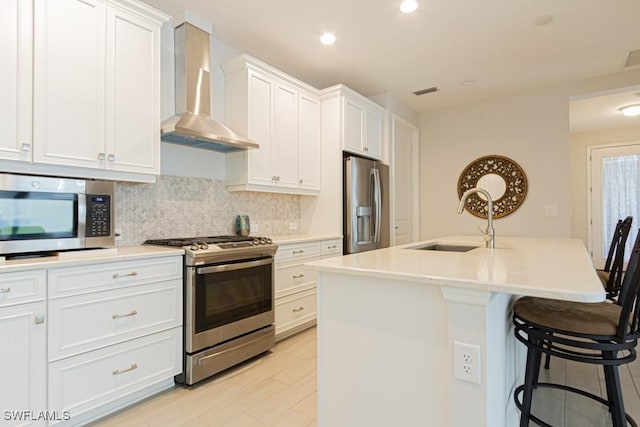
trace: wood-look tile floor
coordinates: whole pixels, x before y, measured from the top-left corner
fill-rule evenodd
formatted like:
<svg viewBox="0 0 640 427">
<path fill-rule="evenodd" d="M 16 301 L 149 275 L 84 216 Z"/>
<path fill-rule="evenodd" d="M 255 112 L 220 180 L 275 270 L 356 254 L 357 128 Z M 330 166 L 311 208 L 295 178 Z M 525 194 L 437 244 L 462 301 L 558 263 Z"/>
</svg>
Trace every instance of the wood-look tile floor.
<svg viewBox="0 0 640 427">
<path fill-rule="evenodd" d="M 173 426 L 256 427 L 263 426 L 296 427 L 317 426 L 316 328 L 312 328 L 278 343 L 271 353 L 249 361 L 191 387 L 178 386 L 125 410 L 119 412 L 95 424 L 100 427 L 131 426 Z M 611 422 L 605 409 L 591 400 L 558 390 L 548 389 L 539 389 L 534 393 L 533 412 L 546 422 L 556 427 L 589 427 L 610 426 Z M 583 388 L 601 396 L 605 393 L 604 378 L 602 368 L 553 358 L 548 372 L 542 368 L 540 382 L 548 381 Z M 640 423 L 640 359 L 619 369 L 627 412 Z"/>
</svg>

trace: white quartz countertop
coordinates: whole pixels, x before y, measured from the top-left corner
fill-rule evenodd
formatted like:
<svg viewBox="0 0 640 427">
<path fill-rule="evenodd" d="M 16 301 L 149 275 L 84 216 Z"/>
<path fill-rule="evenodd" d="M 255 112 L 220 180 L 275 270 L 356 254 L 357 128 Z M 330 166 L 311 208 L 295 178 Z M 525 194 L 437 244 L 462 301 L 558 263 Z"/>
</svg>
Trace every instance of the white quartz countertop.
<svg viewBox="0 0 640 427">
<path fill-rule="evenodd" d="M 530 238 L 518 237 L 497 237 L 494 250 L 485 248 L 481 236 L 452 236 L 447 237 L 308 263 L 305 265 L 320 271 L 422 282 L 427 284 L 489 291 L 583 302 L 596 302 L 605 300 L 605 293 L 582 241 L 577 239 Z M 464 253 L 408 249 L 412 247 L 422 246 L 429 243 L 441 243 L 479 246 L 475 249 Z"/>
<path fill-rule="evenodd" d="M 45 268 L 57 268 L 61 267 L 82 265 L 103 262 L 120 261 L 159 257 L 175 255 L 183 255 L 185 251 L 181 248 L 168 248 L 157 246 L 150 246 L 142 245 L 137 246 L 103 249 L 97 249 L 65 252 L 52 256 L 33 258 L 26 258 L 7 260 L 0 264 L 0 273 L 30 270 Z"/>
<path fill-rule="evenodd" d="M 299 234 L 297 235 L 281 235 L 271 236 L 272 241 L 277 244 L 288 244 L 301 243 L 313 241 L 317 241 L 335 239 L 342 239 L 343 235 L 330 234 L 326 235 L 310 234 Z"/>
</svg>

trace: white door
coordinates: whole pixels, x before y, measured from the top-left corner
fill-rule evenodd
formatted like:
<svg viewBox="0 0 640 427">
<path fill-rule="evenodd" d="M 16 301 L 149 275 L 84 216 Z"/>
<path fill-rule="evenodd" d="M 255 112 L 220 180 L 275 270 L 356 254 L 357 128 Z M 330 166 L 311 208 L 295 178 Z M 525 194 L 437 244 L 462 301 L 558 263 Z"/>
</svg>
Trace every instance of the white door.
<svg viewBox="0 0 640 427">
<path fill-rule="evenodd" d="M 123 12 L 115 8 L 107 8 L 106 75 L 106 142 L 107 168 L 120 171 L 144 173 L 159 173 L 160 146 L 159 77 L 159 27 L 155 24 Z"/>
<path fill-rule="evenodd" d="M 23 412 L 29 410 L 36 412 L 46 410 L 46 327 L 44 319 L 45 307 L 44 302 L 40 302 L 10 307 L 0 308 L 0 335 L 4 342 L 1 358 L 0 369 L 0 377 L 3 385 L 0 389 L 0 401 L 3 409 L 7 412 L 3 416 L 4 420 L 9 411 Z M 11 422 L 1 425 L 44 425 L 44 421 L 32 422 Z"/>
<path fill-rule="evenodd" d="M 590 226 L 589 241 L 593 262 L 596 268 L 603 268 L 605 263 L 611 240 L 618 219 L 623 219 L 627 216 L 633 216 L 633 223 L 627 242 L 625 255 L 628 260 L 637 231 L 640 226 L 640 144 L 624 145 L 592 148 L 590 152 L 590 191 L 591 205 L 589 222 Z"/>
<path fill-rule="evenodd" d="M 35 2 L 34 23 L 34 162 L 97 168 L 104 168 L 105 126 L 104 92 L 105 88 L 105 4 L 94 0 L 39 0 Z"/>
<path fill-rule="evenodd" d="M 418 219 L 419 215 L 418 194 L 418 129 L 409 123 L 393 115 L 392 121 L 393 153 L 393 169 L 394 173 L 393 186 L 394 226 L 394 244 L 399 245 L 409 243 L 418 239 Z"/>
<path fill-rule="evenodd" d="M 318 98 L 308 93 L 300 92 L 298 99 L 298 169 L 299 187 L 307 189 L 320 190 L 321 164 L 320 125 L 320 102 Z"/>
<path fill-rule="evenodd" d="M 0 114 L 3 120 L 0 130 L 0 158 L 4 159 L 30 161 L 32 144 L 32 99 L 32 2 L 28 0 L 7 0 L 2 5 L 3 9 L 0 15 L 0 50 L 3 59 L 0 63 Z"/>
</svg>

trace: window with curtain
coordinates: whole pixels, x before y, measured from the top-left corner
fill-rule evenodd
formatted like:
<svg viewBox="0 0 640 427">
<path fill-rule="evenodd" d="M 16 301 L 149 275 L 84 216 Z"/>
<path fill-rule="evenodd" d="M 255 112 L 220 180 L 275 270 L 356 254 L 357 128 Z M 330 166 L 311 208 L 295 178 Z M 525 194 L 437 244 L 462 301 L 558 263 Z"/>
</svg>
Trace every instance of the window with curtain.
<svg viewBox="0 0 640 427">
<path fill-rule="evenodd" d="M 602 162 L 602 237 L 602 255 L 606 257 L 614 230 L 619 219 L 623 219 L 629 215 L 633 217 L 632 229 L 626 243 L 625 256 L 627 261 L 631 252 L 636 232 L 640 224 L 640 155 L 634 154 L 609 157 L 603 157 Z"/>
</svg>

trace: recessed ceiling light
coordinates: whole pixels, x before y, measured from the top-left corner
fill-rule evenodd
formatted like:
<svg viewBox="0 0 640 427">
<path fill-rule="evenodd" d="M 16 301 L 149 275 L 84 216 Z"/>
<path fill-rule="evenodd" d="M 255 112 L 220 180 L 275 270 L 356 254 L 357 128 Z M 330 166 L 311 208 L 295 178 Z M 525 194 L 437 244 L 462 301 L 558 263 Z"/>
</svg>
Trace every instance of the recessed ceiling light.
<svg viewBox="0 0 640 427">
<path fill-rule="evenodd" d="M 320 38 L 321 43 L 325 45 L 331 45 L 335 43 L 336 42 L 336 38 L 334 34 L 330 33 L 324 33 Z"/>
<path fill-rule="evenodd" d="M 629 117 L 633 117 L 640 116 L 640 104 L 633 104 L 631 105 L 630 105 L 619 108 L 619 111 L 624 115 Z"/>
<path fill-rule="evenodd" d="M 549 24 L 553 22 L 555 16 L 551 15 L 545 15 L 539 17 L 534 21 L 536 26 L 544 26 Z"/>
<path fill-rule="evenodd" d="M 418 6 L 418 2 L 415 0 L 403 0 L 400 6 L 400 8 L 401 12 L 406 13 L 411 13 L 417 10 Z"/>
</svg>

